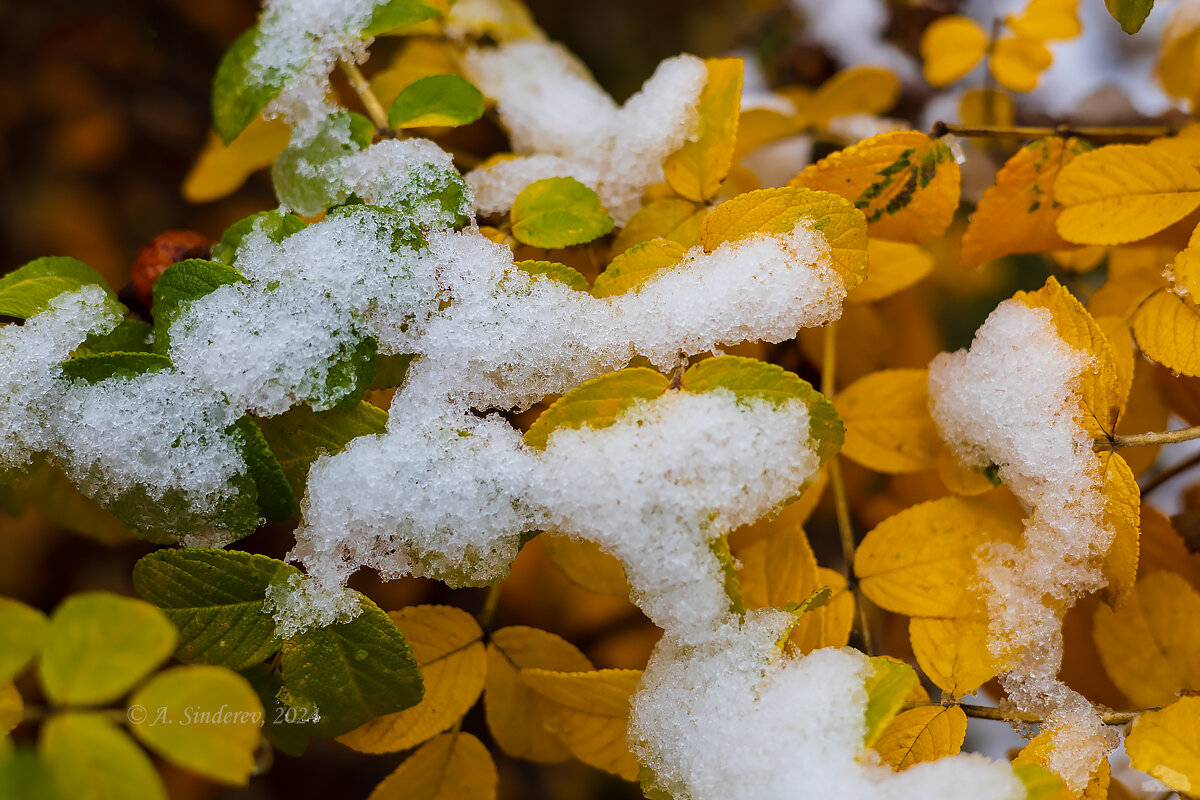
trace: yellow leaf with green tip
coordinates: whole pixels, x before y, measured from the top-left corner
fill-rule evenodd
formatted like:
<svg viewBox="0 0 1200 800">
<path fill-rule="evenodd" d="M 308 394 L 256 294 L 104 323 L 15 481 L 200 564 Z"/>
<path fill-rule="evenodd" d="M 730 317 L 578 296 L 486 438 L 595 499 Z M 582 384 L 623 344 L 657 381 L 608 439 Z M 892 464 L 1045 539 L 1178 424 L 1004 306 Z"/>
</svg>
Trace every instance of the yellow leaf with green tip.
<svg viewBox="0 0 1200 800">
<path fill-rule="evenodd" d="M 872 671 L 864 683 L 867 693 L 867 703 L 865 711 L 866 729 L 864 740 L 865 746 L 872 746 L 900 711 L 909 695 L 920 684 L 917 675 L 912 667 L 889 656 L 877 656 L 870 659 Z"/>
<path fill-rule="evenodd" d="M 592 288 L 593 295 L 600 298 L 624 294 L 637 289 L 659 272 L 674 266 L 680 262 L 687 249 L 673 241 L 659 238 L 637 244 L 616 256 L 603 272 L 598 275 Z"/>
</svg>

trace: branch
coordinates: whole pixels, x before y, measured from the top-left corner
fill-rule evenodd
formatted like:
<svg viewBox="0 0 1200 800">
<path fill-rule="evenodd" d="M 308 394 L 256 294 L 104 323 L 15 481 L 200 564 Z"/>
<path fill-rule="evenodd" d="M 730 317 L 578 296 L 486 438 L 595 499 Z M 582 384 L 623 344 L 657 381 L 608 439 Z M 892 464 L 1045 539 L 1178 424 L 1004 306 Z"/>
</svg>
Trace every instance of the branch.
<svg viewBox="0 0 1200 800">
<path fill-rule="evenodd" d="M 1145 482 L 1140 488 L 1140 493 L 1143 499 L 1148 494 L 1176 476 L 1200 463 L 1200 451 L 1192 456 L 1164 469 Z"/>
<path fill-rule="evenodd" d="M 1042 724 L 1044 719 L 1035 714 L 1017 710 L 1005 710 L 1000 708 L 964 703 L 951 703 L 948 705 L 957 705 L 969 717 L 1013 723 Z M 1117 726 L 1129 724 L 1142 713 L 1159 710 L 1152 708 L 1129 711 L 1101 711 L 1100 716 L 1103 724 Z M 945 704 L 933 702 L 906 704 L 905 709 L 930 706 L 941 706 Z"/>
<path fill-rule="evenodd" d="M 380 134 L 389 137 L 393 135 L 388 120 L 387 114 L 382 105 L 374 94 L 368 82 L 356 64 L 346 60 L 341 60 L 338 64 L 362 103 L 368 115 Z"/>
<path fill-rule="evenodd" d="M 852 588 L 864 650 L 869 656 L 874 653 L 872 637 L 863 594 L 853 573 L 855 546 L 853 527 L 840 466 L 839 455 L 835 454 L 828 463 L 838 528 L 845 564 L 845 572 L 848 584 Z M 830 323 L 825 329 L 824 335 L 821 382 L 821 391 L 831 402 L 836 390 L 836 323 Z"/>
<path fill-rule="evenodd" d="M 1169 431 L 1127 435 L 1115 435 L 1098 438 L 1094 441 L 1097 447 L 1116 450 L 1128 446 L 1152 446 L 1186 441 L 1200 438 L 1200 425 Z"/>
<path fill-rule="evenodd" d="M 931 136 L 939 138 L 948 134 L 972 138 L 1005 138 L 1032 139 L 1046 137 L 1078 137 L 1095 140 L 1134 142 L 1147 141 L 1176 133 L 1175 129 L 1165 126 L 1092 127 L 1084 126 L 1078 127 L 1065 125 L 1049 126 L 967 126 L 936 121 L 931 129 Z"/>
</svg>

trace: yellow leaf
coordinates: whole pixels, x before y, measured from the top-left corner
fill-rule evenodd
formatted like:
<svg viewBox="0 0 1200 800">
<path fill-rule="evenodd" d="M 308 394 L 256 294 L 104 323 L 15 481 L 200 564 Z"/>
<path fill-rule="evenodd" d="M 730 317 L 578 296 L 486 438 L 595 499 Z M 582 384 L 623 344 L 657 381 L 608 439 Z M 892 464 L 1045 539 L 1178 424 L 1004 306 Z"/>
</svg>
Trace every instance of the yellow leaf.
<svg viewBox="0 0 1200 800">
<path fill-rule="evenodd" d="M 1142 505 L 1139 575 L 1146 575 L 1158 571 L 1168 571 L 1177 573 L 1184 577 L 1192 587 L 1200 591 L 1200 554 L 1189 553 L 1181 536 L 1174 528 L 1170 519 L 1161 512 L 1149 505 Z"/>
<path fill-rule="evenodd" d="M 1052 62 L 1052 55 L 1041 40 L 1017 36 L 1003 38 L 996 42 L 989 60 L 989 67 L 997 82 L 1009 89 L 1018 92 L 1029 92 L 1036 88 L 1041 74 Z"/>
<path fill-rule="evenodd" d="M 593 670 L 592 664 L 578 649 L 562 638 L 538 629 L 521 626 L 501 628 L 493 633 L 487 649 L 487 674 L 485 684 L 485 709 L 488 726 L 497 745 L 510 756 L 543 763 L 553 763 L 565 760 L 570 752 L 546 727 L 544 714 L 536 701 L 536 696 L 521 677 L 520 669 L 536 668 L 570 672 Z"/>
<path fill-rule="evenodd" d="M 741 551 L 737 557 L 740 563 L 739 580 L 742 597 L 747 609 L 784 606 L 790 602 L 800 603 L 819 587 L 817 580 L 818 565 L 805 533 L 800 525 L 779 526 L 772 536 L 761 539 Z"/>
<path fill-rule="evenodd" d="M 828 482 L 828 472 L 823 467 L 810 482 L 800 497 L 782 508 L 774 518 L 765 517 L 737 529 L 729 534 L 728 539 L 735 552 L 739 554 L 754 543 L 778 535 L 791 528 L 802 528 L 818 504 Z"/>
<path fill-rule="evenodd" d="M 937 466 L 938 474 L 944 485 L 954 494 L 966 496 L 973 496 L 985 493 L 995 487 L 994 483 L 981 468 L 965 466 L 959 463 L 953 451 L 948 446 L 943 446 L 939 451 L 937 459 Z"/>
<path fill-rule="evenodd" d="M 1089 775 L 1088 782 L 1081 792 L 1074 792 L 1064 784 L 1049 800 L 1102 800 L 1106 797 L 1111 778 L 1110 766 L 1107 758 L 1101 758 Z M 1055 747 L 1054 734 L 1048 731 L 1035 736 L 1020 752 L 1013 761 L 1014 766 L 1032 764 L 1050 770 Z"/>
<path fill-rule="evenodd" d="M 1030 0 L 1021 16 L 1009 16 L 1006 21 L 1010 29 L 1020 37 L 1041 40 L 1066 40 L 1078 36 L 1082 30 L 1077 13 L 1078 0 Z"/>
<path fill-rule="evenodd" d="M 875 471 L 889 473 L 905 473 L 934 468 L 942 444 L 937 428 L 928 411 L 928 370 L 903 369 L 873 372 L 846 387 L 834 400 L 834 404 L 846 427 L 846 438 L 841 452 L 858 463 Z"/>
<path fill-rule="evenodd" d="M 1155 375 L 1163 370 L 1147 359 L 1137 358 L 1133 379 L 1127 402 L 1117 425 L 1117 434 L 1131 434 L 1166 430 L 1170 412 L 1161 394 Z M 1126 448 L 1121 454 L 1136 477 L 1142 475 L 1155 463 L 1161 445 Z"/>
<path fill-rule="evenodd" d="M 991 655 L 988 646 L 988 624 L 984 612 L 973 615 L 949 619 L 914 617 L 909 621 L 909 633 L 911 645 L 918 664 L 925 675 L 936 685 L 952 697 L 963 697 L 974 692 L 997 673 L 996 659 Z"/>
<path fill-rule="evenodd" d="M 1179 99 L 1189 101 L 1194 109 L 1200 96 L 1200 28 L 1193 26 L 1184 27 L 1173 20 L 1166 27 L 1159 56 L 1158 75 L 1163 88 L 1167 94 Z M 1179 12 L 1181 16 L 1185 7 L 1181 6 Z"/>
<path fill-rule="evenodd" d="M 968 586 L 976 571 L 975 551 L 986 542 L 1020 542 L 1023 530 L 1021 508 L 1009 492 L 997 490 L 977 497 L 947 497 L 913 506 L 885 520 L 868 533 L 857 550 L 854 565 L 862 590 L 877 605 L 894 612 L 913 616 L 952 617 L 962 615 L 974 596 Z"/>
<path fill-rule="evenodd" d="M 426 743 L 383 780 L 370 795 L 369 800 L 495 800 L 499 774 L 486 747 L 472 734 L 461 732 L 453 732 L 440 735 Z"/>
<path fill-rule="evenodd" d="M 708 79 L 700 95 L 698 106 L 700 120 L 696 140 L 687 142 L 663 161 L 663 170 L 667 183 L 684 198 L 697 202 L 705 202 L 715 197 L 731 166 L 738 126 L 744 65 L 741 58 L 707 59 Z"/>
<path fill-rule="evenodd" d="M 1132 388 L 1135 372 L 1135 355 L 1131 330 L 1120 317 L 1113 316 L 1092 316 L 1109 343 L 1113 353 L 1118 385 L 1118 397 L 1121 408 L 1125 406 Z"/>
<path fill-rule="evenodd" d="M 19 692 L 12 683 L 0 686 L 0 739 L 8 735 L 22 721 L 24 710 L 23 700 Z"/>
<path fill-rule="evenodd" d="M 628 597 L 629 589 L 621 563 L 614 557 L 602 551 L 594 543 L 584 540 L 573 540 L 567 536 L 545 533 L 537 538 L 550 557 L 571 581 L 585 589 L 600 594 L 623 597 Z"/>
<path fill-rule="evenodd" d="M 965 738 L 967 723 L 966 715 L 959 706 L 922 706 L 901 712 L 888 726 L 873 746 L 885 762 L 898 771 L 917 763 L 931 761 L 956 754 L 960 751 Z"/>
<path fill-rule="evenodd" d="M 1178 373 L 1191 376 L 1200 376 L 1200 314 L 1194 302 L 1161 288 L 1146 298 L 1134 314 L 1133 331 L 1138 345 L 1144 355 L 1156 362 Z"/>
<path fill-rule="evenodd" d="M 895 105 L 900 93 L 900 81 L 895 75 L 886 69 L 870 66 L 853 66 L 838 72 L 823 83 L 805 104 L 804 115 L 808 123 L 820 129 L 827 128 L 831 120 L 839 117 L 857 114 L 879 115 L 889 110 Z"/>
<path fill-rule="evenodd" d="M 184 179 L 182 193 L 187 202 L 198 203 L 214 201 L 235 192 L 253 172 L 270 166 L 287 145 L 291 136 L 291 128 L 281 119 L 265 120 L 260 116 L 226 146 L 215 132 L 211 132 L 203 150 Z"/>
<path fill-rule="evenodd" d="M 1163 281 L 1159 276 L 1140 271 L 1114 275 L 1112 268 L 1112 261 L 1110 257 L 1109 277 L 1089 299 L 1088 310 L 1094 317 L 1111 316 L 1128 323 L 1140 307 L 1153 293 L 1163 288 Z"/>
<path fill-rule="evenodd" d="M 1094 438 L 1113 434 L 1124 400 L 1121 384 L 1112 347 L 1100 327 L 1074 296 L 1051 276 L 1043 288 L 1035 292 L 1018 292 L 1013 298 L 1031 308 L 1044 308 L 1049 311 L 1059 337 L 1068 345 L 1089 355 L 1096 361 L 1081 377 L 1079 385 L 1080 402 L 1084 411 L 1083 425 Z"/>
<path fill-rule="evenodd" d="M 877 135 L 830 155 L 800 172 L 788 185 L 829 191 L 848 199 L 865 214 L 871 235 L 879 238 L 919 244 L 942 235 L 950 224 L 959 202 L 960 170 L 948 146 L 942 140 L 934 140 L 919 131 L 899 131 Z"/>
<path fill-rule="evenodd" d="M 1160 711 L 1143 713 L 1135 720 L 1125 743 L 1133 767 L 1145 772 L 1179 792 L 1193 794 L 1200 790 L 1200 697 L 1183 697 Z"/>
<path fill-rule="evenodd" d="M 1089 147 L 1075 137 L 1065 141 L 1058 137 L 1047 137 L 1030 143 L 1016 153 L 997 174 L 995 184 L 985 191 L 963 235 L 960 262 L 963 267 L 974 267 L 996 258 L 1017 253 L 1039 253 L 1066 248 L 1070 245 L 1060 237 L 1055 227 L 1061 208 L 1052 193 L 1061 168 Z"/>
<path fill-rule="evenodd" d="M 874 239 L 868 239 L 868 259 L 869 267 L 867 278 L 859 288 L 848 296 L 848 300 L 858 302 L 870 302 L 890 296 L 913 285 L 933 271 L 933 257 L 925 250 L 917 245 Z"/>
<path fill-rule="evenodd" d="M 961 15 L 952 14 L 941 17 L 928 26 L 922 34 L 919 46 L 925 79 L 934 87 L 943 87 L 953 83 L 963 77 L 975 67 L 986 51 L 989 37 L 982 27 L 972 19 Z"/>
<path fill-rule="evenodd" d="M 1079 273 L 1088 272 L 1097 268 L 1104 260 L 1107 254 L 1107 248 L 1096 245 L 1053 251 L 1048 254 L 1058 266 L 1068 272 Z"/>
<path fill-rule="evenodd" d="M 450 45 L 440 38 L 412 36 L 403 38 L 400 48 L 390 60 L 385 68 L 373 76 L 370 82 L 372 92 L 385 109 L 389 108 L 402 90 L 420 79 L 445 74 L 458 74 L 459 70 Z"/>
<path fill-rule="evenodd" d="M 1009 93 L 1001 91 L 982 89 L 971 89 L 964 93 L 959 100 L 959 114 L 962 124 L 969 126 L 1010 126 L 1015 123 L 1016 115 L 1015 101 Z"/>
<path fill-rule="evenodd" d="M 795 116 L 790 116 L 769 108 L 750 108 L 742 111 L 740 115 L 733 159 L 735 163 L 740 161 L 743 157 L 765 144 L 797 134 L 801 131 L 801 127 Z"/>
<path fill-rule="evenodd" d="M 545 35 L 534 21 L 530 12 L 522 0 L 459 0 L 452 3 L 445 23 L 446 31 L 454 40 L 460 40 L 469 35 L 475 39 L 488 37 L 499 42 L 527 39 L 545 40 Z"/>
<path fill-rule="evenodd" d="M 1112 606 L 1118 607 L 1126 601 L 1133 591 L 1137 574 L 1140 530 L 1140 492 L 1132 471 L 1121 456 L 1111 451 L 1098 452 L 1103 478 L 1103 492 L 1106 501 L 1105 520 L 1115 531 L 1114 540 L 1101 566 L 1108 583 L 1104 591 L 1105 600 Z"/>
<path fill-rule="evenodd" d="M 1114 245 L 1146 238 L 1183 218 L 1200 206 L 1200 171 L 1177 156 L 1159 149 L 1136 145 L 1110 145 L 1078 156 L 1062 168 L 1054 188 L 1054 197 L 1063 207 L 1057 222 L 1058 233 L 1068 241 L 1084 244 Z"/>
<path fill-rule="evenodd" d="M 1191 123 L 1173 135 L 1156 138 L 1148 143 L 1149 147 L 1163 150 L 1183 159 L 1194 166 L 1200 165 L 1200 124 Z"/>
<path fill-rule="evenodd" d="M 816 586 L 829 586 L 833 594 L 826 605 L 806 612 L 798 619 L 792 629 L 789 641 L 802 654 L 826 647 L 842 647 L 847 645 L 852 630 L 855 610 L 853 593 L 849 590 L 845 577 L 840 573 L 824 567 L 817 567 Z"/>
<path fill-rule="evenodd" d="M 1139 579 L 1131 596 L 1123 607 L 1115 611 L 1104 606 L 1098 608 L 1095 616 L 1093 634 L 1103 665 L 1116 686 L 1138 707 L 1166 706 L 1180 691 L 1200 689 L 1200 628 L 1195 623 L 1200 617 L 1200 594 L 1179 574 L 1172 572 L 1153 572 Z"/>
<path fill-rule="evenodd" d="M 389 612 L 389 616 L 401 630 L 412 649 L 424 681 L 425 693 L 420 703 L 409 709 L 375 718 L 356 729 L 338 738 L 339 742 L 361 752 L 376 753 L 395 752 L 412 748 L 444 730 L 459 719 L 473 706 L 484 686 L 486 659 L 481 630 L 474 617 L 462 610 L 450 606 L 420 605 Z"/>
<path fill-rule="evenodd" d="M 638 764 L 628 749 L 626 732 L 631 697 L 641 677 L 641 671 L 612 669 L 583 672 L 560 672 L 541 669 L 523 669 L 521 674 L 525 682 L 538 696 L 547 729 L 553 732 L 580 761 L 630 780 L 637 780 Z"/>
<path fill-rule="evenodd" d="M 616 235 L 612 247 L 612 253 L 617 254 L 622 253 L 635 245 L 657 238 L 664 238 L 684 244 L 689 244 L 676 238 L 676 233 L 697 214 L 706 214 L 707 210 L 702 208 L 696 204 L 678 197 L 668 197 L 651 201 L 639 209 Z"/>
<path fill-rule="evenodd" d="M 1200 294 L 1200 247 L 1194 248 L 1190 246 L 1176 256 L 1171 266 L 1171 275 L 1176 291 L 1187 296 L 1194 301 Z"/>
<path fill-rule="evenodd" d="M 591 292 L 595 297 L 602 298 L 625 293 L 636 288 L 651 278 L 658 272 L 678 264 L 686 252 L 684 247 L 670 240 L 659 238 L 637 244 L 616 256 L 603 272 L 598 275 Z"/>
<path fill-rule="evenodd" d="M 867 270 L 867 232 L 863 214 L 843 198 L 831 193 L 791 187 L 782 187 L 748 192 L 737 196 L 717 207 L 705 218 L 701 232 L 701 241 L 706 251 L 711 252 L 722 243 L 738 240 L 757 233 L 789 234 L 801 218 L 808 219 L 825 238 L 830 247 L 833 266 L 839 272 L 848 291 L 856 287 L 864 280 Z"/>
</svg>

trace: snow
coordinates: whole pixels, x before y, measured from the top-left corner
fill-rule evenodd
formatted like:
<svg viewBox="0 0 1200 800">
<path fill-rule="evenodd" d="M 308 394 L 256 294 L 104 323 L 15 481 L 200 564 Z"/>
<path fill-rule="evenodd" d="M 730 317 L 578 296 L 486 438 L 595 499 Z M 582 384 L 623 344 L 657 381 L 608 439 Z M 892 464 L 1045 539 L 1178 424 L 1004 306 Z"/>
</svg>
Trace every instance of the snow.
<svg viewBox="0 0 1200 800">
<path fill-rule="evenodd" d="M 990 625 L 989 646 L 995 656 L 1010 661 L 1002 682 L 1011 701 L 1023 709 L 1046 715 L 1057 740 L 1052 766 L 1077 792 L 1111 744 L 1092 704 L 1057 680 L 1062 658 L 1061 613 L 1079 597 L 1105 585 L 1098 563 L 1110 546 L 1115 532 L 1104 518 L 1105 505 L 1097 457 L 1093 454 L 1091 437 L 1083 426 L 1077 392 L 1077 380 L 1091 365 L 1091 357 L 1066 345 L 1059 337 L 1049 312 L 1010 300 L 1000 304 L 980 328 L 970 349 L 937 357 L 931 364 L 929 383 L 932 414 L 946 440 L 962 462 L 980 467 L 995 462 L 1004 481 L 1031 510 L 1021 548 L 993 545 L 980 554 L 982 576 L 986 582 Z"/>
<path fill-rule="evenodd" d="M 531 182 L 551 176 L 571 176 L 595 190 L 618 225 L 622 225 L 638 209 L 645 188 L 664 179 L 660 162 L 693 135 L 699 118 L 695 107 L 708 76 L 703 60 L 684 54 L 663 61 L 639 91 L 620 108 L 592 79 L 583 66 L 560 45 L 523 39 L 493 48 L 474 48 L 466 54 L 465 65 L 469 77 L 485 94 L 497 102 L 497 113 L 509 134 L 513 150 L 522 157 L 475 170 L 466 177 L 477 196 L 477 210 L 486 215 L 506 212 L 519 192 Z"/>
</svg>

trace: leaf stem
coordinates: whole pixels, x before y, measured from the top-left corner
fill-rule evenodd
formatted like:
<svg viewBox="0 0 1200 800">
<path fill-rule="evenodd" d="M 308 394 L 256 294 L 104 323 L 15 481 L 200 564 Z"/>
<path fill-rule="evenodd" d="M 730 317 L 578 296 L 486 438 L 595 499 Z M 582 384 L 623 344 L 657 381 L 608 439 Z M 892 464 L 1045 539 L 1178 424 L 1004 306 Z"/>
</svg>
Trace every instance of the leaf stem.
<svg viewBox="0 0 1200 800">
<path fill-rule="evenodd" d="M 1115 435 L 1098 438 L 1095 442 L 1096 446 L 1115 450 L 1130 446 L 1151 446 L 1181 442 L 1200 438 L 1200 426 L 1192 426 L 1190 427 L 1162 432 L 1152 432 L 1140 434 L 1122 435 Z"/>
<path fill-rule="evenodd" d="M 1063 124 L 1055 126 L 970 126 L 936 121 L 931 128 L 931 136 L 939 138 L 948 134 L 973 138 L 1005 138 L 1032 139 L 1046 137 L 1078 137 L 1095 140 L 1140 142 L 1174 134 L 1175 130 L 1167 126 L 1140 126 L 1110 127 L 1070 126 Z"/>
<path fill-rule="evenodd" d="M 1016 710 L 1007 710 L 994 707 L 963 703 L 951 703 L 962 709 L 966 716 L 975 718 L 1009 722 L 1017 722 L 1029 724 L 1039 724 L 1043 722 L 1042 718 L 1033 713 Z M 1099 713 L 1103 724 L 1116 726 L 1128 724 L 1134 720 L 1141 714 L 1148 711 L 1154 711 L 1159 709 L 1141 709 L 1130 711 L 1103 711 Z M 941 703 L 930 702 L 908 704 L 905 708 L 912 708 L 926 706 L 941 706 Z"/>
<path fill-rule="evenodd" d="M 845 565 L 846 579 L 854 594 L 858 626 L 864 650 L 869 655 L 874 655 L 874 650 L 869 619 L 863 594 L 853 573 L 855 546 L 853 525 L 840 466 L 839 455 L 835 454 L 829 461 L 827 466 L 834 498 L 835 510 Z M 824 333 L 821 380 L 821 392 L 831 401 L 836 392 L 836 322 L 826 326 Z"/>
<path fill-rule="evenodd" d="M 374 94 L 369 83 L 356 64 L 346 60 L 340 60 L 339 66 L 362 103 L 369 117 L 381 136 L 393 136 L 385 109 Z"/>
<path fill-rule="evenodd" d="M 489 586 L 488 591 L 481 609 L 476 618 L 476 619 L 482 629 L 487 630 L 493 622 L 498 606 L 502 589 L 502 581 Z"/>
</svg>

